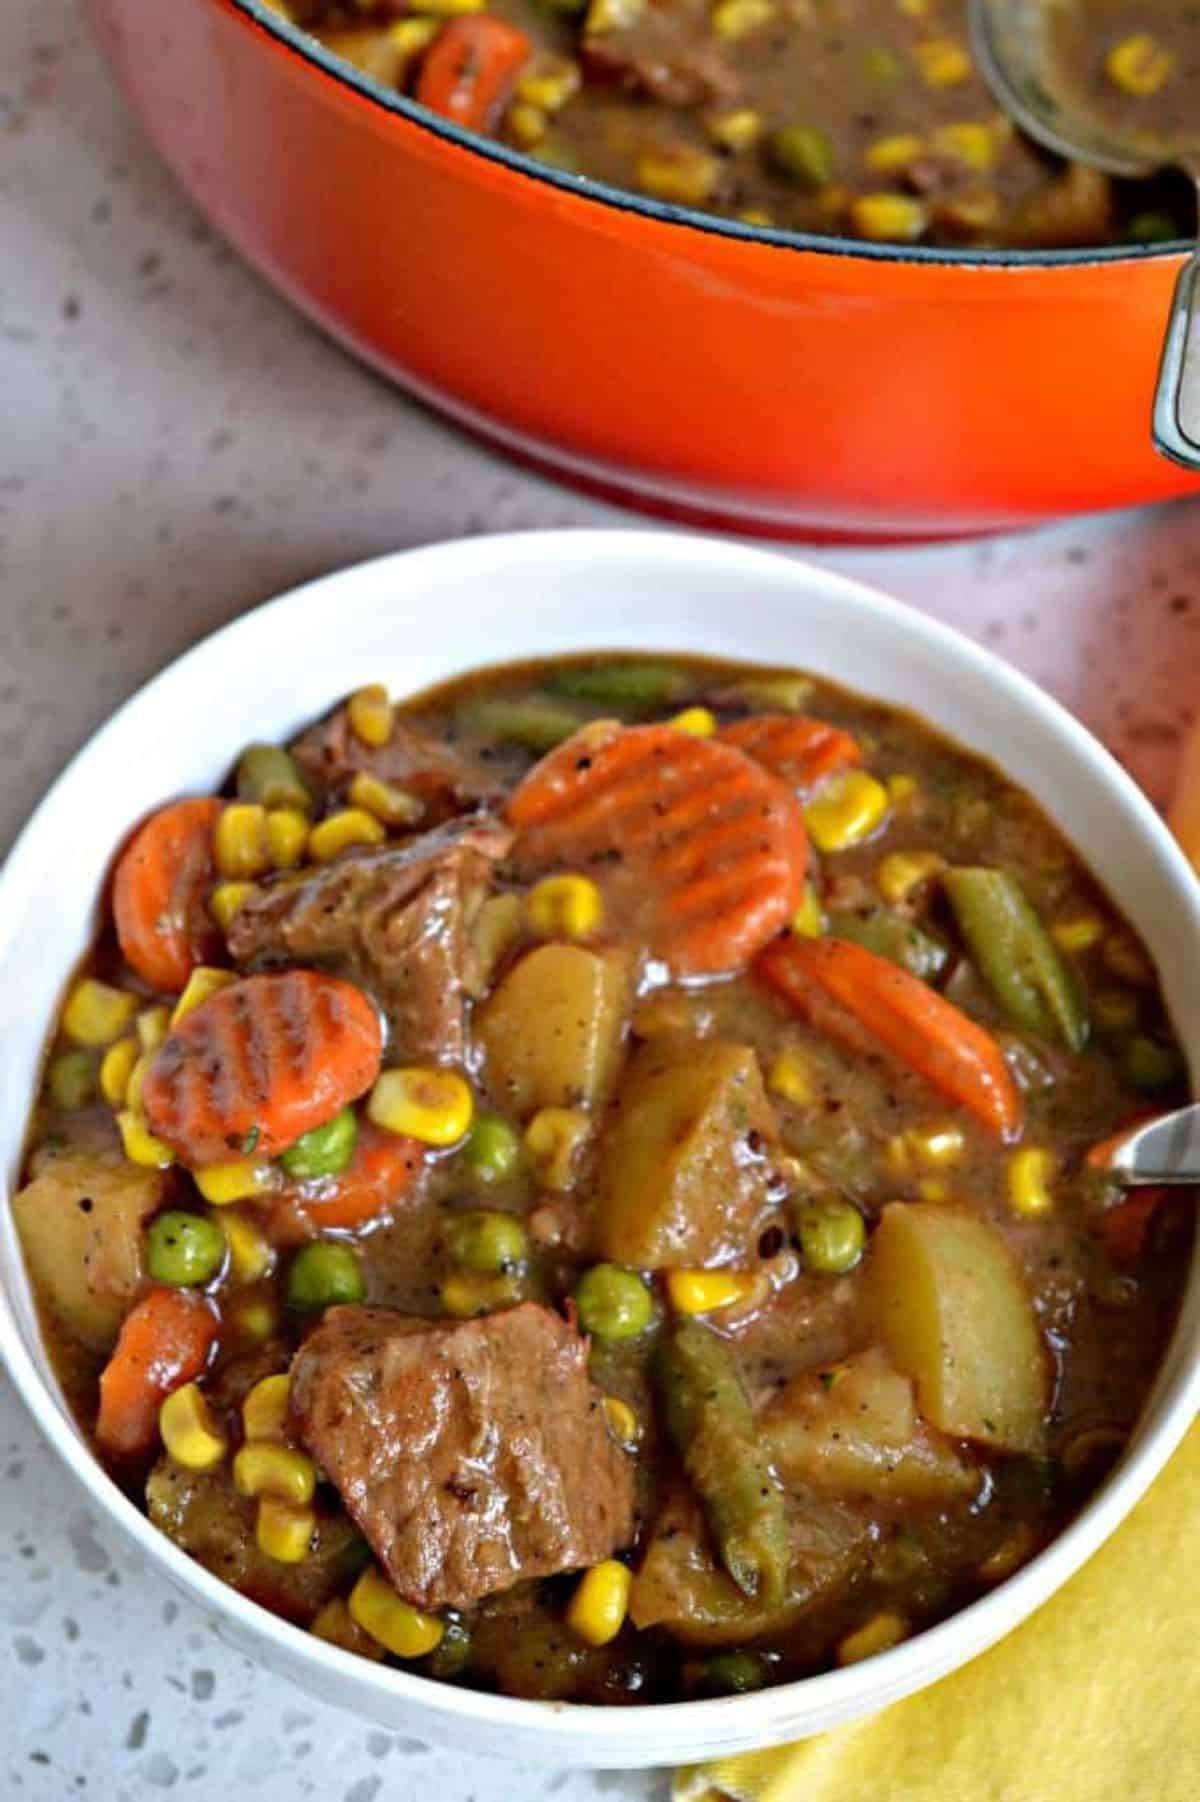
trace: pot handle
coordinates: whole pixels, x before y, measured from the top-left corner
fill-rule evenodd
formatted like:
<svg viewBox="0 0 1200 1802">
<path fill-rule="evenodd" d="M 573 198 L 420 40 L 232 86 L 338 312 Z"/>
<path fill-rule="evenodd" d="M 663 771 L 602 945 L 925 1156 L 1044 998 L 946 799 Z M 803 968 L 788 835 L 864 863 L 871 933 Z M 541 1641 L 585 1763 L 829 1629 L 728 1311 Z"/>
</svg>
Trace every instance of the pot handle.
<svg viewBox="0 0 1200 1802">
<path fill-rule="evenodd" d="M 1152 432 L 1157 451 L 1187 469 L 1200 470 L 1200 247 L 1189 258 L 1178 276 L 1170 309 L 1154 401 Z"/>
</svg>

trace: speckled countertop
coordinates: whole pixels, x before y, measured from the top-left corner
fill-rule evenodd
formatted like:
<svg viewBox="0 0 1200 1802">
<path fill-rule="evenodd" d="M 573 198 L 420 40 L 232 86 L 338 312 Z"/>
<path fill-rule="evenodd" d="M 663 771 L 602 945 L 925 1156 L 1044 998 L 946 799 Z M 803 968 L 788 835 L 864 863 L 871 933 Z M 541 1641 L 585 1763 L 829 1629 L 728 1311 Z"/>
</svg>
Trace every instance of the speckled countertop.
<svg viewBox="0 0 1200 1802">
<path fill-rule="evenodd" d="M 142 680 L 196 638 L 251 604 L 311 575 L 397 546 L 494 528 L 618 522 L 620 515 L 503 465 L 367 375 L 292 314 L 215 239 L 154 160 L 123 110 L 70 0 L 0 6 L 0 759 L 0 852 L 67 755 Z M 261 1802 L 402 1802 L 425 1795 L 449 1802 L 662 1797 L 662 1779 L 561 1773 L 481 1763 L 378 1731 L 310 1700 L 228 1649 L 103 1527 L 45 1449 L 0 1375 L 0 1791 L 39 1802 L 93 1794 L 109 1802 L 251 1793 Z M 1192 714 L 1200 646 L 1200 508 L 1188 505 L 967 547 L 826 554 L 826 561 L 885 586 L 990 644 L 1058 694 L 1121 755 L 1158 798 L 1169 782 L 1180 728 Z"/>
</svg>

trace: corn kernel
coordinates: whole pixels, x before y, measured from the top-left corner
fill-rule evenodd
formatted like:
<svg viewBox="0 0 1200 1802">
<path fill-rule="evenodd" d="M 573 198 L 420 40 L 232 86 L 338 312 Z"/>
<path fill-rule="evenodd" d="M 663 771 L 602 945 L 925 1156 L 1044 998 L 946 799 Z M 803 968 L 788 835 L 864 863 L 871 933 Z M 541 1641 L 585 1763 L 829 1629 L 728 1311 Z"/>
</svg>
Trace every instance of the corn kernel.
<svg viewBox="0 0 1200 1802">
<path fill-rule="evenodd" d="M 520 1298 L 520 1277 L 514 1273 L 454 1272 L 443 1280 L 439 1293 L 443 1312 L 459 1319 L 469 1319 L 509 1305 Z"/>
<path fill-rule="evenodd" d="M 847 849 L 864 841 L 874 833 L 886 816 L 888 809 L 888 795 L 882 784 L 863 770 L 852 769 L 831 777 L 803 810 L 810 836 L 820 852 L 830 854 Z"/>
<path fill-rule="evenodd" d="M 1103 937 L 1105 928 L 1103 919 L 1095 912 L 1084 912 L 1054 923 L 1050 927 L 1051 935 L 1059 949 L 1069 955 L 1080 955 L 1093 947 Z"/>
<path fill-rule="evenodd" d="M 775 223 L 774 215 L 762 208 L 751 208 L 740 212 L 737 216 L 740 222 L 746 225 L 761 228 L 771 228 Z"/>
<path fill-rule="evenodd" d="M 922 77 L 928 86 L 940 88 L 960 84 L 970 79 L 973 69 L 971 59 L 965 47 L 956 39 L 949 37 L 939 37 L 920 41 L 914 45 L 914 56 Z"/>
<path fill-rule="evenodd" d="M 272 865 L 278 870 L 294 869 L 302 862 L 309 836 L 309 822 L 304 815 L 291 808 L 270 809 L 266 814 L 265 827 L 266 841 Z"/>
<path fill-rule="evenodd" d="M 892 852 L 882 860 L 876 873 L 876 884 L 883 898 L 893 905 L 900 905 L 917 888 L 947 867 L 946 860 L 937 852 L 916 850 Z"/>
<path fill-rule="evenodd" d="M 315 1490 L 316 1474 L 313 1461 L 304 1453 L 285 1445 L 257 1440 L 242 1445 L 234 1460 L 233 1477 L 236 1490 L 241 1496 L 254 1497 L 270 1494 L 301 1508 L 311 1502 Z"/>
<path fill-rule="evenodd" d="M 234 1208 L 226 1208 L 218 1218 L 228 1248 L 230 1274 L 235 1283 L 246 1284 L 255 1282 L 270 1272 L 274 1263 L 275 1253 L 270 1241 L 254 1222 Z"/>
<path fill-rule="evenodd" d="M 1140 32 L 1127 37 L 1110 50 L 1105 60 L 1105 71 L 1111 83 L 1125 93 L 1137 98 L 1151 97 L 1162 88 L 1173 72 L 1174 59 L 1171 53 L 1148 33 Z"/>
<path fill-rule="evenodd" d="M 531 1120 L 525 1132 L 524 1141 L 536 1179 L 542 1187 L 562 1193 L 572 1187 L 574 1162 L 591 1129 L 591 1121 L 586 1111 L 548 1106 L 539 1111 Z"/>
<path fill-rule="evenodd" d="M 951 194 L 938 202 L 935 209 L 935 216 L 938 222 L 966 232 L 983 232 L 994 226 L 1000 217 L 1001 203 L 999 195 L 992 189 L 976 188 L 970 191 Z"/>
<path fill-rule="evenodd" d="M 903 1617 L 892 1611 L 882 1611 L 857 1630 L 845 1636 L 838 1645 L 837 1656 L 839 1664 L 845 1666 L 879 1654 L 897 1645 L 907 1636 L 908 1626 Z"/>
<path fill-rule="evenodd" d="M 663 201 L 684 205 L 700 205 L 711 198 L 720 176 L 720 164 L 716 158 L 694 146 L 680 142 L 642 153 L 636 163 L 636 183 L 642 191 Z M 727 5 L 740 5 L 744 0 L 727 0 Z"/>
<path fill-rule="evenodd" d="M 980 173 L 985 173 L 995 166 L 997 147 L 996 140 L 989 124 L 977 122 L 960 122 L 938 126 L 931 134 L 930 144 L 933 151 L 951 158 Z"/>
<path fill-rule="evenodd" d="M 719 37 L 736 42 L 748 37 L 770 22 L 774 15 L 774 8 L 770 0 L 721 0 L 711 15 L 712 26 Z"/>
<path fill-rule="evenodd" d="M 374 816 L 388 826 L 401 827 L 414 826 L 424 817 L 425 804 L 417 797 L 367 772 L 359 772 L 352 781 L 349 792 L 349 799 L 352 805 Z"/>
<path fill-rule="evenodd" d="M 429 15 L 443 18 L 479 12 L 484 9 L 488 0 L 421 0 L 422 11 Z"/>
<path fill-rule="evenodd" d="M 603 1405 L 608 1426 L 615 1439 L 626 1449 L 633 1449 L 640 1437 L 640 1426 L 637 1415 L 631 1406 L 621 1398 L 606 1394 Z"/>
<path fill-rule="evenodd" d="M 365 686 L 352 695 L 346 705 L 351 730 L 363 743 L 373 748 L 380 748 L 389 742 L 394 728 L 394 711 L 386 689 L 381 684 Z"/>
<path fill-rule="evenodd" d="M 474 1110 L 472 1091 L 461 1075 L 448 1070 L 415 1066 L 385 1070 L 376 1081 L 367 1103 L 367 1114 L 374 1124 L 394 1134 L 409 1136 L 430 1145 L 447 1146 L 458 1143 L 470 1128 Z"/>
<path fill-rule="evenodd" d="M 217 820 L 214 836 L 214 852 L 217 869 L 221 876 L 229 880 L 250 880 L 267 872 L 271 866 L 271 857 L 266 838 L 266 809 L 259 803 L 238 802 L 226 805 Z"/>
<path fill-rule="evenodd" d="M 137 1114 L 141 1113 L 142 1090 L 145 1077 L 152 1059 L 152 1054 L 144 1051 L 133 1065 L 128 1079 L 125 1098 L 125 1105 L 128 1110 Z"/>
<path fill-rule="evenodd" d="M 144 1052 L 153 1053 L 161 1043 L 169 1029 L 170 1019 L 170 1010 L 164 1006 L 158 1005 L 143 1010 L 137 1015 L 136 1026 L 139 1041 Z"/>
<path fill-rule="evenodd" d="M 406 1659 L 418 1658 L 434 1650 L 441 1640 L 445 1630 L 443 1622 L 414 1608 L 400 1597 L 376 1567 L 371 1567 L 362 1573 L 349 1597 L 348 1608 L 353 1621 L 394 1656 Z"/>
<path fill-rule="evenodd" d="M 315 1511 L 310 1507 L 296 1506 L 270 1494 L 264 1494 L 259 1500 L 256 1515 L 255 1539 L 259 1552 L 279 1563 L 296 1564 L 303 1562 L 309 1556 L 316 1525 Z"/>
<path fill-rule="evenodd" d="M 1010 1532 L 979 1566 L 978 1574 L 985 1583 L 993 1584 L 1004 1580 L 1029 1559 L 1036 1547 L 1036 1537 L 1032 1526 L 1027 1522 L 1021 1522 Z"/>
<path fill-rule="evenodd" d="M 387 36 L 389 42 L 401 59 L 401 75 L 412 60 L 430 45 L 441 29 L 441 21 L 431 17 L 409 17 L 398 20 L 388 28 Z"/>
<path fill-rule="evenodd" d="M 813 938 L 821 936 L 824 930 L 825 921 L 818 894 L 813 883 L 805 882 L 802 901 L 789 923 L 791 931 L 799 936 Z"/>
<path fill-rule="evenodd" d="M 901 772 L 888 777 L 886 783 L 889 799 L 893 807 L 900 811 L 910 811 L 918 802 L 920 795 L 920 786 L 916 778 L 908 773 Z"/>
<path fill-rule="evenodd" d="M 586 938 L 598 929 L 603 920 L 603 902 L 597 885 L 587 877 L 569 874 L 545 877 L 533 887 L 527 899 L 526 912 L 531 927 L 543 937 Z"/>
<path fill-rule="evenodd" d="M 711 116 L 706 120 L 706 128 L 711 139 L 723 148 L 735 154 L 751 149 L 761 136 L 763 122 L 760 114 L 749 108 L 740 108 L 730 112 Z"/>
<path fill-rule="evenodd" d="M 309 1631 L 315 1636 L 327 1642 L 377 1661 L 385 1657 L 385 1649 L 377 1642 L 365 1635 L 352 1619 L 345 1598 L 335 1596 L 321 1608 L 311 1624 Z"/>
<path fill-rule="evenodd" d="M 101 1062 L 99 1074 L 100 1087 L 105 1099 L 114 1107 L 122 1106 L 126 1099 L 130 1076 L 139 1056 L 138 1042 L 131 1038 L 125 1038 L 118 1041 L 109 1048 Z"/>
<path fill-rule="evenodd" d="M 505 133 L 509 140 L 519 148 L 529 148 L 541 142 L 549 128 L 549 117 L 542 109 L 519 99 L 510 106 L 505 117 Z"/>
<path fill-rule="evenodd" d="M 245 1440 L 257 1442 L 282 1440 L 288 1416 L 290 1385 L 290 1377 L 286 1371 L 261 1378 L 247 1393 L 241 1406 Z"/>
<path fill-rule="evenodd" d="M 386 836 L 385 828 L 375 816 L 360 808 L 355 807 L 341 810 L 331 815 L 311 829 L 308 839 L 308 854 L 314 861 L 321 863 L 328 862 L 353 845 L 374 845 L 382 842 Z"/>
<path fill-rule="evenodd" d="M 170 1147 L 150 1133 L 143 1119 L 129 1108 L 117 1113 L 116 1120 L 126 1158 L 137 1165 L 156 1168 L 167 1168 L 174 1160 L 174 1155 Z"/>
<path fill-rule="evenodd" d="M 202 1195 L 210 1204 L 220 1207 L 273 1192 L 279 1186 L 280 1178 L 275 1166 L 268 1161 L 244 1158 L 198 1168 L 192 1172 L 193 1178 Z"/>
<path fill-rule="evenodd" d="M 702 1270 L 671 1270 L 666 1273 L 665 1283 L 669 1302 L 676 1312 L 687 1315 L 704 1314 L 722 1309 L 744 1300 L 754 1292 L 757 1279 L 753 1273 L 724 1270 Z"/>
<path fill-rule="evenodd" d="M 1038 1218 L 1052 1211 L 1054 1206 L 1050 1185 L 1056 1167 L 1053 1154 L 1043 1147 L 1029 1146 L 1016 1151 L 1008 1161 L 1008 1188 L 1010 1204 L 1015 1212 L 1025 1218 Z"/>
<path fill-rule="evenodd" d="M 615 1559 L 607 1559 L 588 1570 L 580 1580 L 567 1607 L 565 1619 L 572 1632 L 590 1646 L 601 1647 L 611 1642 L 618 1634 L 625 1620 L 631 1583 L 631 1571 Z"/>
<path fill-rule="evenodd" d="M 242 907 L 262 891 L 255 883 L 248 881 L 229 881 L 218 884 L 209 898 L 209 911 L 224 933 L 228 933 L 235 917 Z"/>
<path fill-rule="evenodd" d="M 939 1179 L 926 1178 L 918 1182 L 917 1191 L 921 1200 L 933 1203 L 945 1202 L 949 1197 L 949 1190 L 947 1185 Z"/>
<path fill-rule="evenodd" d="M 767 1081 L 769 1089 L 793 1105 L 801 1107 L 811 1105 L 815 1098 L 815 1089 L 808 1061 L 798 1049 L 789 1049 L 780 1053 L 773 1061 L 768 1072 Z"/>
<path fill-rule="evenodd" d="M 640 18 L 646 7 L 646 0 L 589 0 L 585 21 L 585 34 L 591 36 L 628 28 Z"/>
<path fill-rule="evenodd" d="M 227 1439 L 206 1399 L 196 1383 L 190 1381 L 167 1396 L 159 1409 L 159 1430 L 164 1445 L 170 1457 L 184 1468 L 195 1471 L 208 1470 L 220 1462 L 227 1450 Z"/>
<path fill-rule="evenodd" d="M 666 722 L 670 727 L 696 737 L 706 738 L 714 735 L 717 728 L 717 722 L 711 710 L 700 706 L 695 706 L 682 711 Z"/>
<path fill-rule="evenodd" d="M 119 1037 L 129 1022 L 137 1006 L 136 997 L 93 978 L 85 978 L 75 985 L 65 1006 L 62 1021 L 64 1032 L 77 1043 L 90 1046 L 106 1045 Z"/>
<path fill-rule="evenodd" d="M 582 79 L 579 65 L 570 59 L 550 52 L 535 58 L 518 77 L 515 91 L 518 99 L 547 113 L 558 112 L 578 90 Z"/>
<path fill-rule="evenodd" d="M 925 140 L 916 134 L 905 133 L 886 136 L 876 140 L 865 149 L 863 161 L 867 169 L 875 173 L 887 174 L 901 172 L 925 152 Z"/>
<path fill-rule="evenodd" d="M 936 1169 L 950 1167 L 961 1161 L 966 1143 L 962 1129 L 954 1123 L 940 1123 L 925 1127 L 911 1128 L 892 1136 L 885 1149 L 885 1160 L 893 1176 L 902 1178 L 920 1169 Z"/>
<path fill-rule="evenodd" d="M 248 1343 L 261 1344 L 272 1338 L 279 1328 L 280 1321 L 278 1308 L 269 1296 L 259 1294 L 246 1298 L 234 1298 L 225 1309 L 225 1316 L 239 1336 Z"/>
<path fill-rule="evenodd" d="M 1137 996 L 1129 990 L 1108 989 L 1095 992 L 1091 997 L 1091 1011 L 1093 1023 L 1100 1032 L 1115 1034 L 1130 1030 L 1138 1023 L 1140 1008 Z"/>
<path fill-rule="evenodd" d="M 1104 963 L 1114 974 L 1135 987 L 1148 987 L 1154 983 L 1154 972 L 1149 960 L 1129 932 L 1119 929 L 1108 934 L 1104 939 L 1101 953 Z"/>
<path fill-rule="evenodd" d="M 232 971 L 206 966 L 198 966 L 190 972 L 187 983 L 170 1016 L 170 1025 L 173 1029 L 194 1009 L 236 981 L 236 976 Z"/>
<path fill-rule="evenodd" d="M 922 236 L 929 224 L 928 210 L 919 200 L 899 194 L 876 193 L 858 196 L 850 203 L 849 216 L 853 231 L 863 239 L 884 242 L 913 242 Z"/>
<path fill-rule="evenodd" d="M 896 0 L 898 10 L 902 16 L 913 18 L 924 18 L 930 10 L 931 0 Z"/>
</svg>

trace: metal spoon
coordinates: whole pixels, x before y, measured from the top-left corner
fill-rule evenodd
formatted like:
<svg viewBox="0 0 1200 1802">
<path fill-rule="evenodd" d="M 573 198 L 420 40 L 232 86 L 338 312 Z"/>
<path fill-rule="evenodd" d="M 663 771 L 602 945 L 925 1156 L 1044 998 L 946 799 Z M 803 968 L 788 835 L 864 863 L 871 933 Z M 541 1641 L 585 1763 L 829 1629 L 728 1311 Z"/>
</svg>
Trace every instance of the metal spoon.
<svg viewBox="0 0 1200 1802">
<path fill-rule="evenodd" d="M 1200 187 L 1200 115 L 1190 141 L 1157 141 L 1140 131 L 1135 138 L 1112 133 L 1086 112 L 1057 67 L 1047 26 L 1050 8 L 1046 0 L 969 0 L 969 22 L 975 60 L 997 101 L 1028 135 L 1062 157 L 1087 162 L 1119 178 L 1142 179 L 1174 167 L 1183 170 Z M 1200 468 L 1200 261 L 1199 246 L 1179 274 L 1169 314 L 1152 415 L 1152 439 L 1159 452 L 1190 470 Z"/>
<path fill-rule="evenodd" d="M 1200 1104 L 1191 1104 L 1131 1130 L 1110 1153 L 1107 1168 L 1120 1184 L 1131 1187 L 1154 1185 L 1182 1186 L 1200 1184 Z"/>
</svg>

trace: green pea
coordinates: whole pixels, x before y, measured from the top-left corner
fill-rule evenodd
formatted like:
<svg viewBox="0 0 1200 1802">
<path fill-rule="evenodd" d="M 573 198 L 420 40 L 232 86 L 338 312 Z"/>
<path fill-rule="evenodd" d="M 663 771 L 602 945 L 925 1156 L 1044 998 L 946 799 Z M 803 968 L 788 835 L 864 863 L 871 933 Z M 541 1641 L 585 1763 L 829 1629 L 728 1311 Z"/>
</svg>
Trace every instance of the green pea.
<svg viewBox="0 0 1200 1802">
<path fill-rule="evenodd" d="M 835 168 L 835 155 L 832 142 L 826 133 L 818 128 L 801 125 L 784 126 L 771 133 L 767 146 L 770 158 L 779 172 L 787 176 L 799 185 L 812 189 L 824 187 L 832 180 Z"/>
<path fill-rule="evenodd" d="M 870 46 L 862 52 L 862 65 L 865 73 L 871 80 L 890 85 L 903 75 L 903 66 L 898 57 L 887 46 Z"/>
<path fill-rule="evenodd" d="M 95 1096 L 95 1070 L 92 1058 L 83 1050 L 71 1050 L 62 1053 L 51 1062 L 47 1075 L 47 1086 L 54 1105 L 63 1111 L 75 1111 L 88 1106 Z"/>
<path fill-rule="evenodd" d="M 863 1216 L 853 1204 L 839 1197 L 831 1196 L 817 1201 L 803 1203 L 795 1211 L 795 1226 L 805 1264 L 809 1269 L 824 1274 L 842 1274 L 852 1269 L 862 1257 L 866 1236 Z"/>
<path fill-rule="evenodd" d="M 767 1669 L 763 1659 L 752 1652 L 732 1651 L 713 1654 L 704 1663 L 704 1684 L 706 1689 L 717 1694 L 743 1694 L 761 1688 L 767 1680 Z"/>
<path fill-rule="evenodd" d="M 498 1274 L 512 1271 L 525 1263 L 529 1250 L 527 1236 L 522 1222 L 514 1215 L 492 1210 L 473 1210 L 450 1217 L 444 1229 L 444 1244 L 453 1262 L 467 1270 L 482 1274 Z"/>
<path fill-rule="evenodd" d="M 473 1172 L 485 1182 L 501 1181 L 513 1173 L 519 1161 L 521 1147 L 518 1133 L 502 1116 L 484 1112 L 476 1117 L 461 1155 Z"/>
<path fill-rule="evenodd" d="M 352 1108 L 346 1107 L 330 1120 L 304 1134 L 279 1156 L 279 1162 L 287 1174 L 301 1181 L 338 1174 L 351 1162 L 357 1139 L 357 1120 Z"/>
<path fill-rule="evenodd" d="M 469 1627 L 460 1615 L 450 1612 L 443 1615 L 444 1631 L 438 1645 L 428 1658 L 426 1667 L 430 1675 L 440 1680 L 449 1680 L 460 1674 L 469 1662 L 472 1650 L 472 1635 Z"/>
<path fill-rule="evenodd" d="M 154 1281 L 173 1286 L 204 1285 L 218 1273 L 226 1257 L 226 1243 L 223 1233 L 215 1221 L 203 1215 L 170 1209 L 153 1220 L 145 1235 L 145 1261 L 147 1272 Z"/>
<path fill-rule="evenodd" d="M 331 1241 L 308 1244 L 296 1254 L 289 1267 L 286 1286 L 287 1305 L 295 1310 L 314 1311 L 334 1305 L 361 1301 L 365 1294 L 365 1281 L 358 1258 L 349 1246 Z"/>
<path fill-rule="evenodd" d="M 292 756 L 280 746 L 264 743 L 256 743 L 247 747 L 239 759 L 236 774 L 236 786 L 239 799 L 273 808 L 289 808 L 307 813 L 312 809 L 312 797 Z"/>
<path fill-rule="evenodd" d="M 645 1282 L 635 1273 L 613 1264 L 599 1264 L 588 1270 L 580 1280 L 574 1292 L 580 1326 L 584 1332 L 604 1340 L 623 1340 L 636 1337 L 648 1327 L 654 1316 L 654 1299 Z"/>
<path fill-rule="evenodd" d="M 1172 242 L 1185 236 L 1178 223 L 1170 214 L 1159 210 L 1148 210 L 1137 213 L 1129 220 L 1125 232 L 1126 241 L 1144 244 Z"/>
<path fill-rule="evenodd" d="M 1153 1093 L 1169 1087 L 1182 1076 L 1183 1066 L 1181 1055 L 1174 1045 L 1162 1043 L 1139 1034 L 1130 1041 L 1123 1058 L 1124 1072 L 1129 1082 L 1141 1092 Z"/>
</svg>

